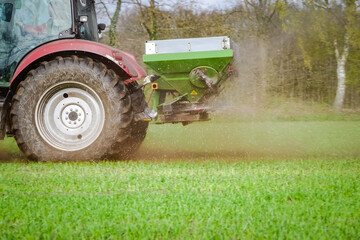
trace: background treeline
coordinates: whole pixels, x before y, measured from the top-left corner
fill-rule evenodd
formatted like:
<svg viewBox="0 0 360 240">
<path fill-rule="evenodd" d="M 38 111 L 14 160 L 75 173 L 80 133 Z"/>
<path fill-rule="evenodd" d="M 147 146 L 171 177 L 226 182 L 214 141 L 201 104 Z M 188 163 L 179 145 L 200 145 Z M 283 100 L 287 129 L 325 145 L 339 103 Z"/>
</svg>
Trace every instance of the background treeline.
<svg viewBox="0 0 360 240">
<path fill-rule="evenodd" d="M 220 36 L 227 35 L 231 37 L 235 44 L 238 75 L 228 93 L 238 96 L 237 100 L 255 105 L 260 105 L 271 98 L 278 97 L 284 99 L 318 103 L 330 106 L 339 111 L 345 109 L 360 109 L 360 1 L 348 0 L 302 0 L 295 1 L 277 0 L 249 0 L 233 1 L 230 8 L 207 10 L 196 1 L 190 1 L 185 4 L 180 0 L 174 1 L 136 0 L 124 1 L 116 0 L 98 1 L 99 16 L 107 20 L 110 24 L 108 32 L 104 33 L 102 41 L 134 54 L 141 63 L 141 57 L 144 52 L 144 41 L 151 39 L 163 39 Z"/>
</svg>

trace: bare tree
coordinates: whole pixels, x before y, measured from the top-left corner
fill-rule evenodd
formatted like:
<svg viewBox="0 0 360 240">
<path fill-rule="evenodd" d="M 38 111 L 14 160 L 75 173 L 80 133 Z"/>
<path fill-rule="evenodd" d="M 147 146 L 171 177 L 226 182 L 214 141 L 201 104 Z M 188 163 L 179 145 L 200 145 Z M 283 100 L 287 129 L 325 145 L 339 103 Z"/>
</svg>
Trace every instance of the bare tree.
<svg viewBox="0 0 360 240">
<path fill-rule="evenodd" d="M 109 1 L 103 0 L 98 0 L 98 4 L 103 12 L 105 12 L 105 16 L 107 17 L 110 22 L 109 31 L 109 45 L 111 46 L 115 46 L 117 42 L 117 27 L 121 9 L 122 1 L 123 0 L 107 0 Z M 115 11 L 110 11 L 110 8 L 114 8 L 115 6 Z"/>
<path fill-rule="evenodd" d="M 157 39 L 158 27 L 157 21 L 158 16 L 156 16 L 160 13 L 158 1 L 153 0 L 149 0 L 147 5 L 141 0 L 133 0 L 133 2 L 138 8 L 140 10 L 141 24 L 145 29 L 148 35 L 150 40 L 155 40 Z"/>
</svg>

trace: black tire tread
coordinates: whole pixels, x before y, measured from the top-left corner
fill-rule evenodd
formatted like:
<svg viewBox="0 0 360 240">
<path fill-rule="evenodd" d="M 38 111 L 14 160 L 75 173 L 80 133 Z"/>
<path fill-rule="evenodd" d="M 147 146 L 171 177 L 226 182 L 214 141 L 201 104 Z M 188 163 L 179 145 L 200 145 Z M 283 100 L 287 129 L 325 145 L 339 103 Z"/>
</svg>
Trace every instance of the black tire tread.
<svg viewBox="0 0 360 240">
<path fill-rule="evenodd" d="M 132 120 L 129 127 L 127 129 L 128 134 L 122 136 L 118 136 L 117 141 L 113 144 L 112 149 L 109 153 L 107 157 L 110 159 L 127 159 L 131 158 L 138 149 L 144 140 L 146 136 L 148 125 L 150 123 L 143 121 L 138 121 Z M 141 89 L 131 94 L 132 109 L 133 114 L 139 113 L 144 111 L 147 105 L 144 93 Z"/>
</svg>

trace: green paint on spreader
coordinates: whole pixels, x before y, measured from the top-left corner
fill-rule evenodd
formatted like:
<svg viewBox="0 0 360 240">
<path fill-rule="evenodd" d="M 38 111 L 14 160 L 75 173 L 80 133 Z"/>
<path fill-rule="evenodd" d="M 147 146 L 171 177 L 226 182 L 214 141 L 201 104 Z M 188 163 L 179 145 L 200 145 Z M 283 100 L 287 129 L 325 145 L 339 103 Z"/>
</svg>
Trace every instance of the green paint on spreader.
<svg viewBox="0 0 360 240">
<path fill-rule="evenodd" d="M 194 69 L 201 66 L 208 66 L 215 69 L 221 74 L 233 58 L 233 49 L 228 49 L 224 50 L 207 51 L 197 52 L 174 53 L 152 54 L 143 55 L 143 62 L 150 68 L 150 72 L 157 75 L 159 75 L 163 78 L 158 80 L 159 90 L 175 90 L 182 94 L 188 93 L 188 100 L 192 102 L 200 100 L 206 91 L 203 89 L 191 84 L 189 74 Z M 195 90 L 198 95 L 190 95 Z"/>
<path fill-rule="evenodd" d="M 228 77 L 231 71 L 230 64 L 233 58 L 233 51 L 230 47 L 230 39 L 227 37 L 216 37 L 214 38 L 166 40 L 152 41 L 147 42 L 146 49 L 147 54 L 143 55 L 143 62 L 148 66 L 148 75 L 153 74 L 162 77 L 156 80 L 157 86 L 153 95 L 153 110 L 157 110 L 161 114 L 165 111 L 174 114 L 178 114 L 177 120 L 165 121 L 166 122 L 190 122 L 193 120 L 184 120 L 180 115 L 189 112 L 189 108 L 183 105 L 184 101 L 190 104 L 203 104 L 204 97 L 216 92 L 218 88 L 219 83 Z M 185 111 L 179 110 L 179 106 L 174 106 L 181 101 L 182 107 Z M 198 108 L 194 105 L 192 105 L 195 110 Z M 170 106 L 172 102 L 174 105 Z"/>
</svg>

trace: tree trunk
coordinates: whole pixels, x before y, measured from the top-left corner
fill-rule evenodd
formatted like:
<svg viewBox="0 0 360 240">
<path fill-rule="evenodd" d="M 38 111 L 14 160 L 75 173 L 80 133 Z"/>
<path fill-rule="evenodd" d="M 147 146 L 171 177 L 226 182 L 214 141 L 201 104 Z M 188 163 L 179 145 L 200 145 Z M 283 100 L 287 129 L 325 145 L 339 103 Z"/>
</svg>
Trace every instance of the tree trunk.
<svg viewBox="0 0 360 240">
<path fill-rule="evenodd" d="M 157 40 L 157 28 L 158 30 L 156 15 L 157 15 L 156 2 L 155 0 L 149 0 L 149 6 L 142 4 L 140 0 L 136 0 L 134 4 L 138 5 L 141 13 L 141 23 L 142 25 L 145 29 L 148 34 L 150 40 Z"/>
<path fill-rule="evenodd" d="M 109 45 L 111 46 L 115 46 L 117 41 L 117 36 L 116 29 L 119 17 L 119 14 L 121 9 L 121 5 L 122 1 L 121 0 L 117 0 L 116 4 L 116 8 L 114 14 L 111 18 L 110 28 L 109 29 Z"/>
<path fill-rule="evenodd" d="M 349 48 L 348 37 L 349 36 L 345 35 L 344 47 L 343 48 L 342 54 L 340 54 L 338 45 L 336 39 L 334 42 L 336 59 L 337 61 L 337 82 L 338 80 L 336 95 L 333 106 L 335 111 L 340 111 L 342 110 L 345 96 L 346 87 L 345 83 L 346 77 L 346 73 L 345 69 Z"/>
</svg>

